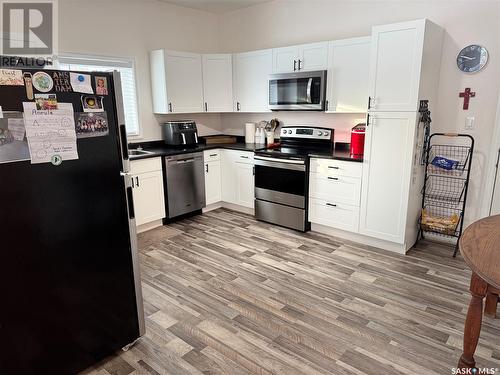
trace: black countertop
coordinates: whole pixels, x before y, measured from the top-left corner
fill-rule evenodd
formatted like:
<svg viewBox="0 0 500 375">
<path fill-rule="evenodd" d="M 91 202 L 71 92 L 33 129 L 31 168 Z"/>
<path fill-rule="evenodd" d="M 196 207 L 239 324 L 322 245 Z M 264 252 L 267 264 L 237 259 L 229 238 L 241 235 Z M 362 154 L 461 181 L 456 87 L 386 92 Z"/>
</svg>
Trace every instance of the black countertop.
<svg viewBox="0 0 500 375">
<path fill-rule="evenodd" d="M 244 143 L 224 144 L 200 144 L 193 147 L 185 148 L 178 148 L 166 146 L 161 141 L 157 142 L 150 142 L 141 144 L 144 151 L 148 151 L 148 154 L 138 155 L 130 155 L 130 161 L 156 157 L 171 156 L 191 153 L 196 152 L 201 152 L 206 150 L 219 149 L 226 149 L 253 152 L 260 149 L 265 149 L 265 146 L 261 144 L 248 144 Z M 349 150 L 342 147 L 338 147 L 333 152 L 327 153 L 310 153 L 308 157 L 331 159 L 356 162 L 363 162 L 363 158 L 358 156 L 351 156 Z M 132 145 L 131 149 L 136 148 L 139 144 Z"/>
<path fill-rule="evenodd" d="M 196 152 L 201 152 L 206 150 L 219 149 L 227 149 L 252 152 L 259 149 L 265 148 L 265 146 L 261 144 L 248 144 L 244 143 L 224 144 L 200 144 L 193 147 L 184 148 L 168 147 L 170 146 L 155 143 L 150 145 L 142 145 L 144 151 L 148 151 L 148 154 L 138 155 L 130 155 L 130 161 L 163 156 L 169 156 L 185 154 Z M 136 148 L 134 146 L 130 149 Z"/>
</svg>

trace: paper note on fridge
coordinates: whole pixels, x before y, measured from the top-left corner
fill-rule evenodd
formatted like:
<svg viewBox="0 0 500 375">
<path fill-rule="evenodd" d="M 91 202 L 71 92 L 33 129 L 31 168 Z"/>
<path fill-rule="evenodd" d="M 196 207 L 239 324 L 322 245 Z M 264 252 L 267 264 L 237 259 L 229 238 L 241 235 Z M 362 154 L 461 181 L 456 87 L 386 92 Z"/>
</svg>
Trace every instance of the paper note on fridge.
<svg viewBox="0 0 500 375">
<path fill-rule="evenodd" d="M 21 70 L 13 69 L 0 69 L 0 85 L 15 86 L 22 86 L 24 85 L 23 74 Z"/>
<path fill-rule="evenodd" d="M 24 141 L 25 131 L 24 118 L 10 118 L 8 120 L 7 118 L 8 124 L 8 129 L 12 135 L 14 140 L 20 141 Z"/>
<path fill-rule="evenodd" d="M 32 163 L 43 163 L 52 162 L 54 157 L 60 157 L 63 161 L 68 160 L 78 159 L 74 114 L 72 105 L 67 103 L 60 103 L 58 110 L 37 110 L 35 103 L 31 102 L 23 103 L 24 111 L 24 122 Z"/>
<path fill-rule="evenodd" d="M 92 88 L 91 81 L 91 76 L 87 74 L 76 73 L 70 72 L 70 83 L 72 87 L 74 92 L 78 92 L 83 93 L 92 94 L 94 93 Z"/>
</svg>

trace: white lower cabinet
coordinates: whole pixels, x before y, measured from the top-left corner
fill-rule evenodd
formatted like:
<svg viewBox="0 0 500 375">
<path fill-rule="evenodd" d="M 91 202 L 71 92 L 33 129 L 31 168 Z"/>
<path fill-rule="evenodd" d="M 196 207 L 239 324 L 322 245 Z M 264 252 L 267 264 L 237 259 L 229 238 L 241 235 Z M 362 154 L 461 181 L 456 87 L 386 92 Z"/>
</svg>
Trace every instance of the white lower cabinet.
<svg viewBox="0 0 500 375">
<path fill-rule="evenodd" d="M 321 159 L 311 158 L 311 169 L 309 187 L 309 218 L 310 222 L 348 231 L 353 232 L 358 232 L 359 228 L 359 220 L 361 189 L 362 166 L 361 163 L 326 159 Z"/>
<path fill-rule="evenodd" d="M 359 206 L 348 205 L 332 200 L 323 200 L 314 198 L 310 198 L 309 205 L 309 218 L 311 222 L 348 231 L 353 232 L 358 232 L 359 224 Z"/>
<path fill-rule="evenodd" d="M 131 171 L 133 187 L 133 194 L 135 214 L 136 225 L 141 225 L 165 218 L 165 201 L 163 183 L 163 176 L 161 162 L 160 158 L 147 159 L 131 161 Z"/>
<path fill-rule="evenodd" d="M 221 168 L 220 150 L 209 150 L 204 152 L 205 181 L 205 191 L 206 205 L 214 204 L 222 200 Z"/>
<path fill-rule="evenodd" d="M 421 168 L 414 156 L 416 147 L 415 143 L 418 126 L 418 112 L 381 112 L 370 115 L 370 120 L 367 128 L 363 167 L 363 180 L 360 223 L 360 233 L 369 236 L 401 244 L 405 243 L 407 235 L 407 220 L 412 219 L 411 228 L 418 226 L 416 222 L 419 210 L 421 195 L 417 192 L 421 187 L 412 182 L 413 169 L 417 172 Z M 410 195 L 412 184 L 418 189 Z"/>
<path fill-rule="evenodd" d="M 221 157 L 222 191 L 222 201 L 254 209 L 254 164 L 252 152 L 231 150 L 221 150 Z"/>
</svg>

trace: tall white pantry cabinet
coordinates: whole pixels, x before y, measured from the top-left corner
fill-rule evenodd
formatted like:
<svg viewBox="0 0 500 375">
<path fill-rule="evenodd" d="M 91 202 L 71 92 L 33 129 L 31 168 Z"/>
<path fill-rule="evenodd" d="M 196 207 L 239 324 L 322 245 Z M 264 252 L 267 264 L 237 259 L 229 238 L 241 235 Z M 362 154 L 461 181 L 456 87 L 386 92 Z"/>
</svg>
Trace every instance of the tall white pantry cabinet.
<svg viewBox="0 0 500 375">
<path fill-rule="evenodd" d="M 372 32 L 369 87 L 369 101 L 363 170 L 359 232 L 364 235 L 394 243 L 398 251 L 404 253 L 416 242 L 418 234 L 418 222 L 421 205 L 421 189 L 423 182 L 423 168 L 420 164 L 421 142 L 423 134 L 418 111 L 420 100 L 428 100 L 430 109 L 434 107 L 439 76 L 443 30 L 426 19 L 373 27 Z"/>
</svg>

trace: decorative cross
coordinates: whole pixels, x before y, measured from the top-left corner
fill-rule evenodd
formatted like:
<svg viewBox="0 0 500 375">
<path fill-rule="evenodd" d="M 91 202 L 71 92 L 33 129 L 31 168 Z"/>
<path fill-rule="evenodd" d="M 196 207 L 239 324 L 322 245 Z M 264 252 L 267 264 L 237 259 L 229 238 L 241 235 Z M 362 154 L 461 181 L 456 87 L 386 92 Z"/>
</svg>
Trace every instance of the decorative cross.
<svg viewBox="0 0 500 375">
<path fill-rule="evenodd" d="M 476 93 L 471 91 L 471 88 L 465 88 L 464 92 L 460 92 L 459 95 L 460 98 L 464 98 L 463 106 L 463 110 L 468 110 L 469 106 L 469 100 L 471 97 L 475 97 L 475 95 Z"/>
</svg>

